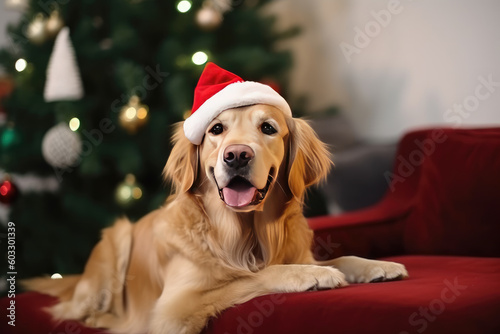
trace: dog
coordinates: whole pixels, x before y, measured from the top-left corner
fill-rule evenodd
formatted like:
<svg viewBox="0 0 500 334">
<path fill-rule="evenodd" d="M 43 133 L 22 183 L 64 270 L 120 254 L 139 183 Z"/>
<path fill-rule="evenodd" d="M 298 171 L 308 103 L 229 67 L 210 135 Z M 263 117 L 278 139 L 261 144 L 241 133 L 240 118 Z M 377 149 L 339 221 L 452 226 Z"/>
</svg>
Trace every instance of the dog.
<svg viewBox="0 0 500 334">
<path fill-rule="evenodd" d="M 394 280 L 407 277 L 408 273 L 403 265 L 391 262 L 372 260 L 349 256 L 322 262 L 315 260 L 311 251 L 313 235 L 302 212 L 306 189 L 324 179 L 332 166 L 328 150 L 305 120 L 292 117 L 275 106 L 267 104 L 252 104 L 223 110 L 210 120 L 203 133 L 202 143 L 195 145 L 186 137 L 185 124 L 177 124 L 173 138 L 173 148 L 164 169 L 164 177 L 172 183 L 173 191 L 165 205 L 133 224 L 123 217 L 112 226 L 103 230 L 101 241 L 95 246 L 81 275 L 67 276 L 59 280 L 37 278 L 24 282 L 27 288 L 59 297 L 59 302 L 48 310 L 57 320 L 75 319 L 93 327 L 106 328 L 115 333 L 151 333 L 194 334 L 202 331 L 208 320 L 228 308 L 266 294 L 340 288 L 350 283 Z"/>
</svg>

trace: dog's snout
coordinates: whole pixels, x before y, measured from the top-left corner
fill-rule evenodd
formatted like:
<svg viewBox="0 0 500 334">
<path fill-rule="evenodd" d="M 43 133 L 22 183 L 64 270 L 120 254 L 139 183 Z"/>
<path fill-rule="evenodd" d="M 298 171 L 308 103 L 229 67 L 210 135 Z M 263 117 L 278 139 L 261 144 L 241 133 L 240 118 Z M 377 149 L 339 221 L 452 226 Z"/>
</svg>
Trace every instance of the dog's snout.
<svg viewBox="0 0 500 334">
<path fill-rule="evenodd" d="M 250 146 L 244 145 L 229 145 L 224 151 L 224 161 L 228 167 L 236 169 L 244 167 L 248 164 L 251 159 L 255 156 L 254 152 Z"/>
</svg>

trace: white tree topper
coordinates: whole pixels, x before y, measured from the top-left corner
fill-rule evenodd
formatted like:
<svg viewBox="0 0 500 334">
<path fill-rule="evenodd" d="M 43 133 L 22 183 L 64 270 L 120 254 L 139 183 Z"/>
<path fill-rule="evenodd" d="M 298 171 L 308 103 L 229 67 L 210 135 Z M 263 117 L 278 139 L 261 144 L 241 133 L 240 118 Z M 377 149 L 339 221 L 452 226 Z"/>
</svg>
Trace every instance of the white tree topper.
<svg viewBox="0 0 500 334">
<path fill-rule="evenodd" d="M 80 74 L 73 47 L 69 35 L 69 27 L 64 27 L 57 36 L 51 56 L 48 63 L 46 83 L 45 82 L 44 98 L 46 102 L 50 102 L 64 100 L 77 100 L 82 98 L 84 94 Z"/>
</svg>

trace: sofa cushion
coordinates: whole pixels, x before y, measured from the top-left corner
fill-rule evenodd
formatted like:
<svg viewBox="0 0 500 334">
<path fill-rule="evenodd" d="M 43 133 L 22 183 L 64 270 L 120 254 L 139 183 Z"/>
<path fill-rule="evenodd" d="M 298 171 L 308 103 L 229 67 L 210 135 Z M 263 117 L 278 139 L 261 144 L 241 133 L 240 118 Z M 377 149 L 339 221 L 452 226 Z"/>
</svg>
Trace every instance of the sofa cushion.
<svg viewBox="0 0 500 334">
<path fill-rule="evenodd" d="M 354 284 L 342 289 L 325 291 L 265 296 L 227 310 L 211 323 L 206 333 L 224 334 L 229 333 L 283 333 L 294 334 L 313 333 L 317 334 L 344 333 L 389 333 L 402 334 L 415 333 L 440 334 L 445 333 L 464 334 L 474 333 L 491 334 L 500 332 L 500 319 L 497 314 L 500 304 L 500 259 L 491 258 L 412 256 L 401 256 L 387 259 L 405 264 L 410 274 L 410 278 L 402 281 L 368 284 Z"/>
<path fill-rule="evenodd" d="M 488 256 L 500 256 L 500 243 L 498 238 L 500 231 L 500 129 L 478 129 L 474 130 L 446 130 L 443 142 L 432 144 L 436 147 L 431 151 L 431 142 L 427 143 L 428 150 L 422 149 L 423 163 L 417 193 L 414 199 L 414 206 L 406 222 L 405 231 L 405 245 L 407 253 Z"/>
<path fill-rule="evenodd" d="M 410 274 L 410 278 L 402 281 L 368 284 L 355 284 L 336 290 L 287 294 L 277 294 L 260 297 L 227 310 L 211 321 L 203 333 L 208 334 L 266 334 L 283 333 L 294 334 L 313 333 L 317 334 L 344 333 L 413 333 L 440 334 L 445 333 L 464 334 L 474 333 L 491 334 L 500 332 L 500 319 L 497 314 L 500 307 L 500 259 L 492 258 L 420 256 L 401 256 L 387 259 L 405 264 Z M 55 303 L 55 298 L 35 293 L 27 293 L 16 296 L 16 327 L 10 327 L 5 320 L 0 323 L 0 333 L 66 333 L 95 334 L 101 331 L 84 327 L 73 321 L 54 324 L 40 308 Z M 0 307 L 5 310 L 9 304 L 9 299 L 5 298 L 0 301 Z"/>
</svg>

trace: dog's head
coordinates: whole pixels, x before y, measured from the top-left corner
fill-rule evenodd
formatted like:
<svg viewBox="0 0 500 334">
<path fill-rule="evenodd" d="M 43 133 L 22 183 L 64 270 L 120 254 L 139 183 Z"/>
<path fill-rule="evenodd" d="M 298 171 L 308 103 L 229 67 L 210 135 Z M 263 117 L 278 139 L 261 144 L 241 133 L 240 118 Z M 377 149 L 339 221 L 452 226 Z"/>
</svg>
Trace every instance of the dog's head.
<svg viewBox="0 0 500 334">
<path fill-rule="evenodd" d="M 212 193 L 220 199 L 225 206 L 235 211 L 249 211 L 262 210 L 265 201 L 278 191 L 284 194 L 287 200 L 294 198 L 301 202 L 306 188 L 325 178 L 332 164 L 325 146 L 318 138 L 310 126 L 303 120 L 284 115 L 280 110 L 270 105 L 257 104 L 255 105 L 225 110 L 212 120 L 206 130 L 202 143 L 195 146 L 185 137 L 182 126 L 178 126 L 173 140 L 174 146 L 164 170 L 165 177 L 172 181 L 176 193 L 192 192 L 197 193 Z"/>
</svg>

